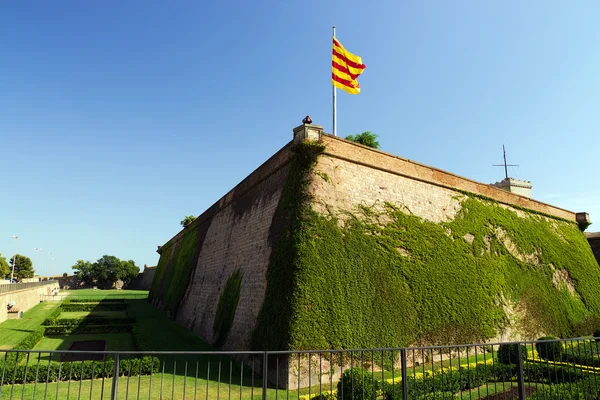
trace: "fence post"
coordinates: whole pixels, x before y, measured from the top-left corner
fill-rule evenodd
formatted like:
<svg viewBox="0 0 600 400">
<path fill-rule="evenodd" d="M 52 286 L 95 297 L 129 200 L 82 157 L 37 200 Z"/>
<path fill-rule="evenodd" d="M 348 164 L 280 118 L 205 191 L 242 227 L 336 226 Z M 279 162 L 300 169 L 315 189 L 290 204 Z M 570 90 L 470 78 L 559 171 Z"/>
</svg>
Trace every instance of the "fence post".
<svg viewBox="0 0 600 400">
<path fill-rule="evenodd" d="M 263 357 L 263 382 L 262 395 L 262 399 L 265 400 L 267 399 L 267 384 L 268 364 L 268 354 L 265 350 Z"/>
<path fill-rule="evenodd" d="M 521 350 L 521 344 L 517 342 L 517 373 L 518 385 L 519 399 L 521 400 L 525 400 L 524 378 L 523 363 L 523 358 Z"/>
<path fill-rule="evenodd" d="M 111 393 L 111 400 L 115 400 L 117 399 L 118 389 L 119 367 L 119 353 L 115 353 L 115 358 L 113 370 L 113 377 Z"/>
<path fill-rule="evenodd" d="M 401 365 L 402 383 L 401 381 L 402 387 L 402 399 L 404 400 L 408 400 L 408 392 L 407 371 L 407 367 L 406 348 L 402 348 L 401 351 Z"/>
</svg>

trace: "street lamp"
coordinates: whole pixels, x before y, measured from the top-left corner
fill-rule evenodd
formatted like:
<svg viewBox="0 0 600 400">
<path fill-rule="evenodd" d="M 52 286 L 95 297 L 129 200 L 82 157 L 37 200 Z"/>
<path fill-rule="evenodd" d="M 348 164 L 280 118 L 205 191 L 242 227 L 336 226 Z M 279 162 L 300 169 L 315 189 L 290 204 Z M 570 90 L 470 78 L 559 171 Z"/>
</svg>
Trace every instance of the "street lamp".
<svg viewBox="0 0 600 400">
<path fill-rule="evenodd" d="M 18 252 L 18 236 L 12 236 L 12 238 L 16 239 L 16 247 L 15 254 L 13 259 L 13 263 L 11 277 L 11 283 L 15 282 L 14 281 L 14 271 L 16 263 L 16 256 Z"/>
<path fill-rule="evenodd" d="M 36 267 L 40 265 L 38 263 L 39 261 L 39 253 L 37 253 L 36 260 Z M 39 248 L 34 248 L 34 250 L 39 251 L 43 251 L 43 249 Z M 36 268 L 34 266 L 34 275 L 35 277 L 35 272 Z"/>
</svg>

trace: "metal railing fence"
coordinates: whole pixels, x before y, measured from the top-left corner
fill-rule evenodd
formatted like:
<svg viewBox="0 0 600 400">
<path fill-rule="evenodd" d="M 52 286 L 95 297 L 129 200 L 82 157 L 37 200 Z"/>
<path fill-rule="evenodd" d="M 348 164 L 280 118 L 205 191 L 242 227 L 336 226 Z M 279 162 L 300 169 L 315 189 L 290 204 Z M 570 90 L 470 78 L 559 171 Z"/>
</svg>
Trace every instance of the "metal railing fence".
<svg viewBox="0 0 600 400">
<path fill-rule="evenodd" d="M 36 287 L 43 286 L 52 284 L 56 284 L 56 281 L 52 280 L 48 280 L 44 281 L 35 282 L 4 284 L 0 284 L 0 293 L 5 293 Z"/>
<path fill-rule="evenodd" d="M 580 338 L 576 339 L 431 347 L 312 351 L 160 352 L 6 350 L 1 358 L 0 399 L 7 399 L 244 399 L 360 400 L 503 399 L 600 399 L 600 338 Z"/>
</svg>

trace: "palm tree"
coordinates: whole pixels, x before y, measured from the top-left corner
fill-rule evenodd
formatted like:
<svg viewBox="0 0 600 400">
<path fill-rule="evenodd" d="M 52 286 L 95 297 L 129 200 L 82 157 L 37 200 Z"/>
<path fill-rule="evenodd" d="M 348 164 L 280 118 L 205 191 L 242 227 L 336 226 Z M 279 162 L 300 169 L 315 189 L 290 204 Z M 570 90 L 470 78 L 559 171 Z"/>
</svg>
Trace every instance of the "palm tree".
<svg viewBox="0 0 600 400">
<path fill-rule="evenodd" d="M 367 146 L 377 149 L 379 149 L 381 144 L 376 140 L 378 136 L 370 131 L 368 131 L 355 135 L 348 135 L 345 139 Z"/>
</svg>

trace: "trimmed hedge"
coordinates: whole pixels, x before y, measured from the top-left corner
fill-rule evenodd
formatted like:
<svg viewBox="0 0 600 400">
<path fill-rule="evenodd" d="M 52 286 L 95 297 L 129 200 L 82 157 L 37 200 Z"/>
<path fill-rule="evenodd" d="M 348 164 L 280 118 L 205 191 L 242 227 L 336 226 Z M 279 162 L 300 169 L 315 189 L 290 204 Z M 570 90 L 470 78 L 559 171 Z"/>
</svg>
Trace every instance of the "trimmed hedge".
<svg viewBox="0 0 600 400">
<path fill-rule="evenodd" d="M 15 364 L 14 362 L 6 366 L 7 376 L 6 374 L 5 384 L 19 384 L 24 382 L 31 383 L 36 382 L 36 373 L 37 375 L 37 382 L 53 382 L 60 381 L 104 378 L 113 376 L 114 359 L 109 358 L 105 361 L 83 361 L 63 362 L 61 363 L 54 361 L 45 364 L 38 372 L 35 367 L 21 363 Z M 119 361 L 119 376 L 128 376 L 147 375 L 160 372 L 160 361 L 157 357 L 145 356 L 140 358 L 124 359 Z M 24 355 L 19 355 L 20 360 Z"/>
<path fill-rule="evenodd" d="M 123 325 L 132 324 L 135 322 L 135 318 L 93 318 L 85 317 L 87 318 L 67 319 L 48 319 L 43 322 L 43 326 L 66 326 L 71 327 L 93 325 Z"/>
<path fill-rule="evenodd" d="M 525 345 L 511 344 L 501 344 L 498 349 L 497 356 L 498 362 L 505 365 L 514 364 L 518 363 L 518 350 L 520 346 L 522 361 L 526 360 L 528 353 L 527 347 Z"/>
<path fill-rule="evenodd" d="M 545 336 L 538 339 L 539 341 L 552 340 L 554 341 L 550 342 L 536 342 L 535 346 L 538 354 L 541 359 L 552 361 L 556 361 L 561 359 L 563 348 L 561 342 L 556 340 L 558 339 L 553 336 Z"/>
<path fill-rule="evenodd" d="M 113 304 L 109 303 L 67 303 L 61 305 L 62 311 L 67 312 L 93 311 L 119 311 L 127 309 L 127 304 L 123 303 L 117 303 Z"/>
<path fill-rule="evenodd" d="M 132 325 L 130 324 L 128 325 L 90 325 L 68 326 L 50 326 L 45 328 L 45 335 L 50 336 L 74 334 L 92 334 L 111 333 L 115 333 L 132 332 Z"/>
<path fill-rule="evenodd" d="M 30 333 L 20 342 L 12 349 L 24 350 L 28 350 L 33 349 L 38 342 L 42 339 L 45 333 L 46 328 L 42 326 L 38 328 Z"/>
<path fill-rule="evenodd" d="M 343 372 L 341 380 L 337 383 L 337 400 L 349 400 L 370 399 L 374 398 L 376 391 L 376 386 L 372 383 L 374 383 L 373 375 L 369 372 L 357 367 L 346 370 Z"/>
<path fill-rule="evenodd" d="M 125 299 L 66 299 L 63 303 L 63 304 L 68 303 L 124 303 Z"/>
<path fill-rule="evenodd" d="M 134 343 L 138 351 L 149 351 L 153 350 L 150 346 L 145 332 L 138 324 L 134 324 L 132 330 L 132 334 Z"/>
</svg>

